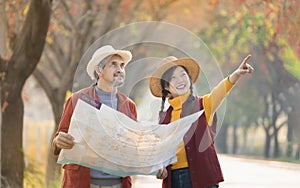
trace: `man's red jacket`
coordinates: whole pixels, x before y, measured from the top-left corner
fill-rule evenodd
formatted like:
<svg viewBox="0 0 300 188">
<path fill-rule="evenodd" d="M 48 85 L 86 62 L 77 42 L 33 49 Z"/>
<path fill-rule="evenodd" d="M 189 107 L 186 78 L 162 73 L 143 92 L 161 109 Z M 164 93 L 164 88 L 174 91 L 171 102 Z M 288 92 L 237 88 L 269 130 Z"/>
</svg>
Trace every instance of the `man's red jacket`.
<svg viewBox="0 0 300 188">
<path fill-rule="evenodd" d="M 62 185 L 62 187 L 67 188 L 90 188 L 90 169 L 86 167 L 75 164 L 67 164 L 63 166 L 64 171 L 64 175 Z M 94 87 L 97 87 L 93 85 L 83 89 L 73 94 L 67 101 L 65 105 L 64 111 L 62 115 L 58 130 L 55 135 L 53 140 L 54 154 L 58 156 L 60 149 L 56 147 L 55 141 L 55 137 L 57 136 L 59 132 L 68 132 L 69 127 L 74 108 L 81 93 L 86 94 L 101 102 L 97 96 Z M 132 119 L 136 120 L 137 116 L 136 107 L 134 102 L 124 95 L 118 91 L 117 95 L 118 99 L 118 111 L 122 112 Z M 130 176 L 122 178 L 122 188 L 132 188 L 132 181 Z"/>
</svg>

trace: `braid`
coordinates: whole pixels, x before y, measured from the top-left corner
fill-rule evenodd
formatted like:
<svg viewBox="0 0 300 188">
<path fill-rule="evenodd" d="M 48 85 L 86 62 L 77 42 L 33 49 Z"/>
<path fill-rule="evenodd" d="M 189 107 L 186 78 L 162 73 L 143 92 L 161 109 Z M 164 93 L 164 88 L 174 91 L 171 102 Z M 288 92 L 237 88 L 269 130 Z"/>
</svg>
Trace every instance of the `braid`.
<svg viewBox="0 0 300 188">
<path fill-rule="evenodd" d="M 190 92 L 191 90 L 190 95 L 193 95 L 193 86 L 191 81 L 190 88 Z"/>
<path fill-rule="evenodd" d="M 193 95 L 193 83 L 191 78 L 189 75 L 191 85 L 190 83 L 190 94 L 189 99 L 190 97 L 193 101 L 195 98 Z"/>
<path fill-rule="evenodd" d="M 166 97 L 169 93 L 169 91 L 165 89 L 163 89 L 162 92 L 162 97 L 161 108 L 160 112 L 163 112 L 164 108 L 164 104 L 165 104 Z"/>
</svg>

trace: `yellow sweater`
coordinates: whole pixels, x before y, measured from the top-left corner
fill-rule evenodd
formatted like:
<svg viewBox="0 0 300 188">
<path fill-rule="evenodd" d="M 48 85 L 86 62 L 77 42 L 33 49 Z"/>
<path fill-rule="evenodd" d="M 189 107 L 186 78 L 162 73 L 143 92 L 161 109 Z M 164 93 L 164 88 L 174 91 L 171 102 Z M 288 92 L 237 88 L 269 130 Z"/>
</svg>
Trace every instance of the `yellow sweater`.
<svg viewBox="0 0 300 188">
<path fill-rule="evenodd" d="M 222 81 L 208 94 L 204 96 L 202 101 L 205 115 L 209 125 L 213 124 L 212 123 L 213 118 L 214 114 L 224 99 L 232 88 L 234 84 L 230 83 L 229 80 L 229 76 Z M 171 116 L 171 122 L 180 119 L 180 115 L 182 110 L 182 104 L 186 101 L 190 94 L 190 92 L 188 92 L 182 96 L 179 96 L 168 100 L 168 101 L 173 108 Z M 176 154 L 177 158 L 177 162 L 173 163 L 171 169 L 178 169 L 188 167 L 188 165 L 184 143 L 185 142 L 181 141 L 178 146 L 177 152 Z"/>
</svg>

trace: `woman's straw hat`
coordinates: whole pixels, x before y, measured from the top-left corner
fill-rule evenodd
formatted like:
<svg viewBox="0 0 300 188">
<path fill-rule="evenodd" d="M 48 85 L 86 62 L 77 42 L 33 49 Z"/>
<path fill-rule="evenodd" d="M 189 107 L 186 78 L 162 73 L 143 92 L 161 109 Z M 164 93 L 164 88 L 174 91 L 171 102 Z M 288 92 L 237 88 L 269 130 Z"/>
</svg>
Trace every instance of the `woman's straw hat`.
<svg viewBox="0 0 300 188">
<path fill-rule="evenodd" d="M 156 97 L 162 97 L 162 92 L 161 81 L 160 81 L 163 74 L 169 69 L 174 66 L 181 66 L 185 68 L 190 76 L 193 83 L 195 83 L 199 75 L 200 71 L 200 67 L 196 61 L 190 58 L 177 59 L 177 58 L 173 56 L 169 56 L 169 57 L 164 58 L 159 64 L 154 73 L 150 79 L 150 89 L 152 94 Z"/>
</svg>

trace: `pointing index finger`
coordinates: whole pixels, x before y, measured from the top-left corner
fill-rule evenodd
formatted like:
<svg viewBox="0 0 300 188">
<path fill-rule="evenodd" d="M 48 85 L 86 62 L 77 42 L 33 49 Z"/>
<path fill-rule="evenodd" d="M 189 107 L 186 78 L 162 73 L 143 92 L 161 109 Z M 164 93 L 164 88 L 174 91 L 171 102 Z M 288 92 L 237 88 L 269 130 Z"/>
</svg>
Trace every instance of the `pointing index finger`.
<svg viewBox="0 0 300 188">
<path fill-rule="evenodd" d="M 251 58 L 251 54 L 250 54 L 245 58 L 244 59 L 242 63 L 243 66 L 247 64 L 248 60 Z"/>
</svg>

